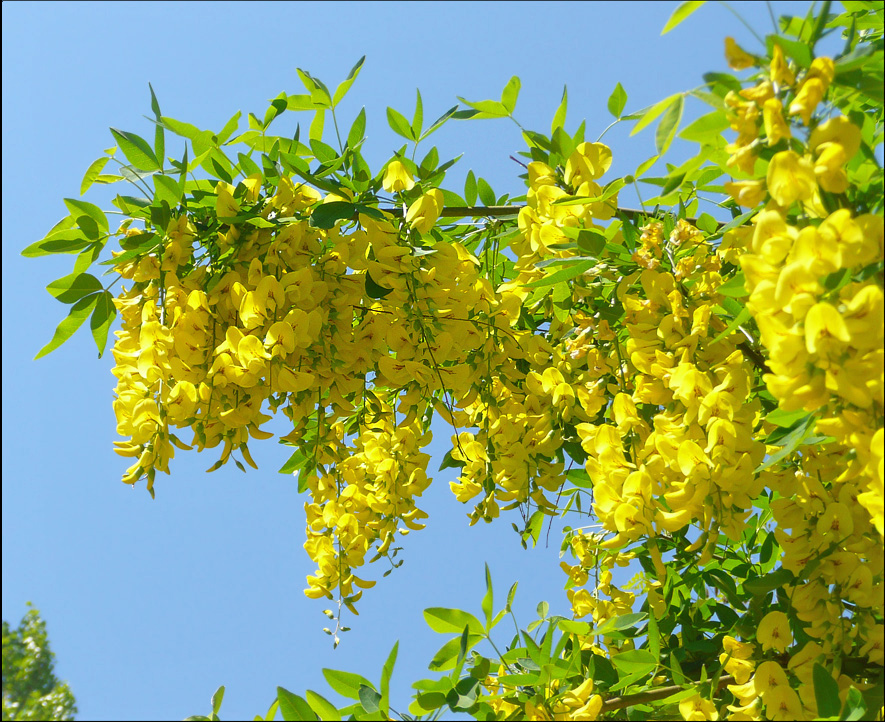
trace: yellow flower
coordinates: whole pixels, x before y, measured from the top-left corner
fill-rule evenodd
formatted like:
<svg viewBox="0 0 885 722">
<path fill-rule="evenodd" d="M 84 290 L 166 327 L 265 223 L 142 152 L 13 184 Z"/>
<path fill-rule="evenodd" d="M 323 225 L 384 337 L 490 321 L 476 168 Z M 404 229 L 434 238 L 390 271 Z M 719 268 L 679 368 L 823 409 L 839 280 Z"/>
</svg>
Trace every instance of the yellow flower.
<svg viewBox="0 0 885 722">
<path fill-rule="evenodd" d="M 718 720 L 718 713 L 714 704 L 710 700 L 702 699 L 698 693 L 693 696 L 683 700 L 679 704 L 679 709 L 683 719 L 688 721 L 695 720 Z"/>
<path fill-rule="evenodd" d="M 216 205 L 216 216 L 223 218 L 229 218 L 238 215 L 240 210 L 240 205 L 233 197 L 234 186 L 219 180 L 215 188 L 217 196 Z"/>
<path fill-rule="evenodd" d="M 851 159 L 860 148 L 861 140 L 861 130 L 843 115 L 831 119 L 818 126 L 811 134 L 809 140 L 809 147 L 813 150 L 827 143 L 837 143 L 844 149 L 847 161 Z"/>
<path fill-rule="evenodd" d="M 837 339 L 845 344 L 851 340 L 845 321 L 834 306 L 825 302 L 821 302 L 814 305 L 809 311 L 805 318 L 805 333 L 806 347 L 809 353 L 817 353 L 824 356 L 834 343 L 831 339 Z"/>
<path fill-rule="evenodd" d="M 581 589 L 577 590 L 569 590 L 568 594 L 574 614 L 576 618 L 580 618 L 592 613 L 596 605 L 595 601 L 586 589 Z"/>
<path fill-rule="evenodd" d="M 779 652 L 784 652 L 793 640 L 788 618 L 783 612 L 774 611 L 767 614 L 760 623 L 757 633 L 757 639 L 761 645 L 763 651 L 774 649 Z"/>
<path fill-rule="evenodd" d="M 578 145 L 569 157 L 566 164 L 565 177 L 566 183 L 576 187 L 587 181 L 592 181 L 602 176 L 610 167 L 612 160 L 612 154 L 610 148 L 604 144 L 583 142 Z"/>
<path fill-rule="evenodd" d="M 770 163 L 767 176 L 767 185 L 772 197 L 780 206 L 787 207 L 797 200 L 805 200 L 811 198 L 816 188 L 816 184 L 814 172 L 810 159 L 801 157 L 792 150 L 788 150 L 775 154 Z"/>
<path fill-rule="evenodd" d="M 725 42 L 725 55 L 728 65 L 734 70 L 742 70 L 751 67 L 755 64 L 755 59 L 740 47 L 732 37 L 726 37 Z"/>
<path fill-rule="evenodd" d="M 845 149 L 838 143 L 825 143 L 818 147 L 818 156 L 814 165 L 814 170 L 818 183 L 823 190 L 833 193 L 844 193 L 848 187 L 848 179 L 844 166 L 848 159 Z"/>
<path fill-rule="evenodd" d="M 749 208 L 754 208 L 765 200 L 766 188 L 764 182 L 757 180 L 746 180 L 748 181 L 728 182 L 724 184 L 725 191 L 741 206 Z"/>
<path fill-rule="evenodd" d="M 603 700 L 600 695 L 593 695 L 588 702 L 581 707 L 573 711 L 571 715 L 571 720 L 592 721 L 597 719 L 602 710 Z"/>
<path fill-rule="evenodd" d="M 247 190 L 245 198 L 248 202 L 253 202 L 257 201 L 262 187 L 263 178 L 262 174 L 259 172 L 249 176 L 242 181 Z"/>
<path fill-rule="evenodd" d="M 409 208 L 406 217 L 406 221 L 412 229 L 417 230 L 421 233 L 428 233 L 434 226 L 439 217 L 443 207 L 443 197 L 440 189 L 432 189 L 415 201 Z"/>
<path fill-rule="evenodd" d="M 768 719 L 777 721 L 800 720 L 805 718 L 803 706 L 799 697 L 795 690 L 787 686 L 781 686 L 766 695 L 765 700 L 766 715 Z"/>
<path fill-rule="evenodd" d="M 791 86 L 795 81 L 795 77 L 785 60 L 781 46 L 775 43 L 773 48 L 772 59 L 770 66 L 770 74 L 771 82 L 780 84 L 786 86 Z"/>
<path fill-rule="evenodd" d="M 817 78 L 821 80 L 824 84 L 824 89 L 828 88 L 835 75 L 835 65 L 833 60 L 828 57 L 818 57 L 813 60 L 805 80 Z"/>
<path fill-rule="evenodd" d="M 397 160 L 393 160 L 387 167 L 382 183 L 384 190 L 388 192 L 392 192 L 407 191 L 414 187 L 414 181 L 411 175 L 401 161 Z"/>
<path fill-rule="evenodd" d="M 782 139 L 791 137 L 791 131 L 783 116 L 783 107 L 780 101 L 776 98 L 770 98 L 763 103 L 763 122 L 768 141 L 769 146 L 774 145 Z"/>
</svg>

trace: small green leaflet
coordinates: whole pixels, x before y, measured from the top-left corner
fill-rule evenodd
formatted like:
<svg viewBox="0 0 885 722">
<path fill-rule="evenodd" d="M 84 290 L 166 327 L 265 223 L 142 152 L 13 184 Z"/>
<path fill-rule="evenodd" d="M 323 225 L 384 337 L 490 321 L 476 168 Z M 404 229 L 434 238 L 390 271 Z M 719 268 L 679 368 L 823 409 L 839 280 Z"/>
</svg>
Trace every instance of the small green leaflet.
<svg viewBox="0 0 885 722">
<path fill-rule="evenodd" d="M 596 260 L 588 260 L 575 263 L 552 274 L 532 283 L 526 284 L 527 288 L 537 287 L 555 284 L 578 276 L 593 268 L 596 264 Z"/>
<path fill-rule="evenodd" d="M 616 118 L 620 118 L 622 114 L 628 98 L 627 94 L 622 85 L 618 82 L 608 100 L 607 107 L 610 113 Z"/>
<path fill-rule="evenodd" d="M 127 159 L 136 169 L 146 171 L 155 171 L 160 169 L 160 165 L 152 149 L 144 139 L 135 134 L 111 128 L 111 132 Z"/>
<path fill-rule="evenodd" d="M 51 341 L 39 351 L 34 360 L 38 359 L 50 353 L 61 345 L 71 337 L 83 323 L 92 311 L 98 300 L 98 294 L 92 294 L 81 299 L 73 305 L 69 314 L 58 326 Z"/>
<path fill-rule="evenodd" d="M 687 0 L 679 5 L 673 12 L 662 30 L 661 35 L 667 34 L 669 32 L 680 24 L 704 4 L 704 0 Z"/>
</svg>

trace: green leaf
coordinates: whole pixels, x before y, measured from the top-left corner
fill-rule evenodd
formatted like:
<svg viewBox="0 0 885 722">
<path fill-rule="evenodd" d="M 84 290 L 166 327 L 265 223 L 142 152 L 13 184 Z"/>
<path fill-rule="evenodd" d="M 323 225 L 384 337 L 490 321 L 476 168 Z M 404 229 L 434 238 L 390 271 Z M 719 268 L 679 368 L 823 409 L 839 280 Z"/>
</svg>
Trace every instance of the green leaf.
<svg viewBox="0 0 885 722">
<path fill-rule="evenodd" d="M 857 688 L 853 686 L 849 688 L 844 708 L 839 719 L 849 722 L 866 719 L 868 710 L 864 699 L 861 693 Z"/>
<path fill-rule="evenodd" d="M 225 691 L 225 686 L 220 686 L 213 695 L 210 702 L 213 710 L 213 715 L 218 715 L 221 707 Z M 155 112 L 159 113 L 158 107 Z M 152 93 L 153 96 L 153 90 Z"/>
<path fill-rule="evenodd" d="M 307 459 L 306 455 L 299 449 L 297 449 L 278 472 L 282 474 L 290 474 L 296 471 Z"/>
<path fill-rule="evenodd" d="M 628 98 L 627 94 L 622 85 L 618 82 L 608 100 L 607 107 L 610 113 L 616 118 L 620 118 L 622 114 Z"/>
<path fill-rule="evenodd" d="M 679 5 L 670 16 L 661 33 L 662 36 L 676 27 L 704 4 L 704 0 L 687 0 Z"/>
<path fill-rule="evenodd" d="M 167 128 L 177 135 L 193 140 L 201 136 L 204 132 L 192 125 L 169 117 L 163 116 L 160 120 Z"/>
<path fill-rule="evenodd" d="M 764 576 L 744 581 L 743 586 L 744 590 L 755 596 L 762 596 L 795 580 L 793 573 L 786 569 L 781 568 Z"/>
<path fill-rule="evenodd" d="M 454 712 L 468 712 L 476 702 L 476 698 L 481 680 L 470 677 L 466 677 L 458 681 L 454 688 L 446 695 L 446 701 Z"/>
<path fill-rule="evenodd" d="M 89 189 L 101 172 L 104 167 L 110 159 L 109 157 L 103 157 L 94 161 L 88 168 L 81 183 L 80 194 L 83 195 Z"/>
<path fill-rule="evenodd" d="M 630 134 L 631 136 L 636 134 L 651 123 L 674 103 L 677 99 L 682 97 L 681 93 L 676 93 L 660 101 L 647 109 L 640 111 L 641 115 L 638 121 Z"/>
<path fill-rule="evenodd" d="M 321 108 L 316 111 L 314 117 L 309 127 L 309 139 L 316 140 L 321 140 L 323 135 L 324 125 L 324 109 Z"/>
<path fill-rule="evenodd" d="M 234 132 L 238 131 L 239 120 L 242 115 L 242 111 L 237 111 L 228 121 L 222 129 L 217 135 L 218 145 L 225 144 Z M 282 99 L 285 103 L 286 99 L 282 93 L 281 96 L 273 101 L 276 104 L 278 100 Z"/>
<path fill-rule="evenodd" d="M 266 111 L 262 126 L 265 130 L 270 125 L 272 121 L 287 109 L 287 98 L 284 92 L 271 101 L 271 104 Z"/>
<path fill-rule="evenodd" d="M 155 156 L 158 160 L 161 170 L 165 154 L 165 134 L 164 127 L 162 123 L 162 117 L 158 101 L 151 85 L 149 82 L 149 88 L 151 96 L 151 107 L 156 119 L 154 148 Z"/>
<path fill-rule="evenodd" d="M 343 82 L 339 84 L 332 99 L 332 104 L 334 108 L 344 97 L 356 79 L 365 61 L 366 57 L 364 54 L 352 68 Z"/>
<path fill-rule="evenodd" d="M 807 412 L 803 409 L 792 411 L 787 411 L 777 408 L 767 415 L 765 420 L 780 427 L 791 427 L 799 420 L 807 416 Z"/>
<path fill-rule="evenodd" d="M 311 98 L 309 95 L 299 95 L 287 95 L 287 109 L 293 111 L 307 111 L 316 110 L 318 106 Z"/>
<path fill-rule="evenodd" d="M 513 76 L 508 82 L 502 92 L 501 99 L 501 105 L 507 110 L 508 114 L 512 114 L 515 108 L 521 85 L 520 80 L 517 76 Z"/>
<path fill-rule="evenodd" d="M 436 131 L 440 127 L 457 112 L 458 106 L 456 105 L 449 109 L 439 118 L 420 136 L 420 140 L 427 138 L 432 133 Z"/>
<path fill-rule="evenodd" d="M 464 197 L 468 206 L 474 206 L 477 198 L 477 185 L 475 176 L 472 170 L 469 170 L 465 182 Z"/>
<path fill-rule="evenodd" d="M 359 700 L 365 710 L 370 713 L 376 712 L 380 709 L 379 704 L 381 700 L 381 695 L 376 691 L 368 686 L 364 685 L 360 687 L 358 692 Z"/>
<path fill-rule="evenodd" d="M 86 237 L 79 228 L 73 228 L 52 232 L 42 239 L 28 246 L 21 251 L 21 255 L 27 257 L 37 257 L 57 253 L 78 253 L 94 242 Z"/>
<path fill-rule="evenodd" d="M 717 110 L 698 118 L 687 126 L 679 133 L 679 137 L 685 140 L 701 143 L 707 143 L 720 136 L 725 129 L 729 127 L 729 123 L 725 111 Z"/>
<path fill-rule="evenodd" d="M 277 687 L 279 706 L 280 711 L 284 720 L 294 720 L 298 721 L 307 720 L 313 720 L 317 717 L 306 701 L 300 696 L 290 692 L 282 687 Z"/>
<path fill-rule="evenodd" d="M 322 82 L 315 78 L 305 71 L 296 67 L 296 71 L 315 104 L 324 108 L 331 108 L 332 104 L 332 98 L 327 88 Z"/>
<path fill-rule="evenodd" d="M 271 721 L 275 719 L 276 714 L 279 708 L 279 699 L 274 699 L 266 714 L 264 719 L 267 721 Z"/>
<path fill-rule="evenodd" d="M 659 660 L 660 656 L 661 643 L 657 620 L 651 609 L 649 610 L 648 627 L 648 631 L 647 629 L 649 651 L 654 658 L 656 663 Z"/>
<path fill-rule="evenodd" d="M 812 51 L 808 44 L 804 42 L 796 41 L 777 35 L 770 35 L 766 37 L 766 42 L 767 52 L 770 57 L 773 53 L 773 47 L 775 44 L 780 45 L 782 50 L 786 56 L 791 58 L 804 68 L 809 68 L 813 59 Z"/>
<path fill-rule="evenodd" d="M 584 273 L 596 265 L 594 260 L 573 263 L 537 281 L 525 285 L 526 288 L 538 287 L 556 284 L 568 280 Z"/>
<path fill-rule="evenodd" d="M 365 274 L 365 282 L 366 294 L 371 298 L 378 299 L 382 299 L 391 293 L 393 289 L 391 288 L 385 288 L 376 283 L 371 276 L 368 269 Z"/>
<path fill-rule="evenodd" d="M 624 674 L 643 676 L 653 671 L 657 665 L 657 659 L 648 650 L 630 650 L 614 655 L 611 661 Z"/>
<path fill-rule="evenodd" d="M 155 190 L 155 200 L 160 202 L 165 201 L 169 204 L 170 208 L 175 208 L 178 204 L 182 195 L 183 190 L 177 181 L 173 180 L 170 176 L 159 174 L 154 174 L 153 179 Z"/>
<path fill-rule="evenodd" d="M 342 201 L 335 201 L 327 203 L 322 203 L 315 206 L 312 211 L 310 219 L 310 226 L 327 230 L 333 228 L 338 221 L 352 219 L 357 212 L 356 207 L 353 203 Z"/>
<path fill-rule="evenodd" d="M 814 416 L 809 414 L 805 420 L 799 422 L 786 434 L 777 439 L 778 445 L 782 446 L 781 450 L 772 455 L 756 468 L 757 473 L 769 467 L 794 453 L 807 439 L 813 435 L 815 420 Z M 772 445 L 771 434 L 766 441 L 767 444 Z M 777 430 L 772 434 L 778 433 Z"/>
<path fill-rule="evenodd" d="M 322 673 L 330 687 L 336 692 L 346 698 L 350 699 L 359 700 L 359 691 L 361 686 L 366 686 L 374 689 L 373 685 L 368 680 L 361 676 L 353 673 L 337 670 L 323 668 Z"/>
<path fill-rule="evenodd" d="M 388 124 L 394 132 L 410 141 L 415 141 L 417 137 L 413 135 L 411 126 L 402 114 L 388 106 L 387 113 Z"/>
<path fill-rule="evenodd" d="M 518 582 L 514 582 L 509 591 L 508 590 L 507 601 L 505 609 L 508 613 L 512 607 L 513 600 L 514 600 L 518 585 Z"/>
<path fill-rule="evenodd" d="M 160 165 L 154 152 L 144 139 L 135 134 L 111 128 L 111 132 L 128 161 L 137 169 L 145 171 L 155 171 L 160 169 Z"/>
<path fill-rule="evenodd" d="M 827 718 L 839 715 L 841 708 L 841 704 L 839 696 L 839 686 L 828 671 L 820 663 L 815 662 L 813 666 L 813 675 L 814 691 L 818 709 L 818 717 Z"/>
<path fill-rule="evenodd" d="M 488 100 L 472 102 L 459 97 L 460 101 L 472 108 L 477 112 L 470 115 L 470 117 L 480 119 L 499 118 L 508 116 L 510 112 L 501 102 L 497 101 Z"/>
<path fill-rule="evenodd" d="M 481 603 L 481 608 L 485 616 L 486 622 L 485 628 L 487 632 L 491 630 L 491 626 L 493 607 L 493 591 L 492 580 L 487 562 L 485 565 L 485 570 L 486 592 Z"/>
<path fill-rule="evenodd" d="M 462 635 L 460 635 L 450 640 L 443 645 L 434 656 L 429 665 L 430 671 L 445 671 L 455 667 L 457 658 L 460 652 L 462 644 Z M 477 634 L 468 636 L 467 648 L 468 650 L 477 644 L 483 637 Z"/>
<path fill-rule="evenodd" d="M 308 703 L 311 708 L 321 720 L 328 720 L 332 722 L 338 722 L 342 719 L 338 710 L 333 704 L 317 693 L 311 690 L 307 690 L 305 695 Z"/>
<path fill-rule="evenodd" d="M 496 197 L 491 187 L 486 180 L 480 177 L 477 181 L 477 188 L 479 197 L 482 203 L 486 206 L 494 206 L 496 202 Z"/>
<path fill-rule="evenodd" d="M 381 686 L 381 707 L 383 712 L 387 715 L 389 706 L 389 684 L 393 671 L 397 657 L 398 651 L 398 640 L 391 650 L 382 668 L 380 688 Z"/>
<path fill-rule="evenodd" d="M 99 359 L 102 356 L 106 346 L 109 329 L 117 314 L 116 308 L 113 302 L 113 295 L 109 290 L 102 293 L 98 294 L 98 299 L 91 317 L 90 326 L 98 351 Z"/>
<path fill-rule="evenodd" d="M 100 231 L 106 234 L 109 232 L 109 226 L 107 218 L 104 212 L 97 206 L 82 200 L 65 198 L 64 202 L 71 214 L 77 221 L 85 231 L 80 217 L 84 215 L 92 220 Z"/>
<path fill-rule="evenodd" d="M 86 273 L 73 273 L 50 282 L 46 290 L 59 301 L 70 304 L 75 303 L 87 295 L 104 289 L 101 283 L 94 275 Z"/>
<path fill-rule="evenodd" d="M 51 341 L 38 352 L 34 359 L 34 361 L 52 352 L 70 338 L 79 328 L 92 311 L 98 299 L 98 293 L 82 298 L 74 304 L 68 316 L 59 324 Z"/>
<path fill-rule="evenodd" d="M 365 107 L 363 107 L 357 116 L 349 132 L 347 139 L 347 144 L 349 148 L 354 149 L 365 136 L 366 118 Z"/>
<path fill-rule="evenodd" d="M 647 615 L 644 613 L 631 613 L 607 620 L 591 631 L 590 634 L 595 635 L 605 635 L 615 631 L 619 631 L 633 627 L 645 619 Z"/>
<path fill-rule="evenodd" d="M 675 652 L 671 652 L 669 657 L 670 661 L 670 668 L 673 678 L 674 683 L 678 685 L 685 684 L 687 680 L 682 670 L 678 659 L 675 655 Z"/>
<path fill-rule="evenodd" d="M 659 155 L 663 155 L 670 146 L 674 138 L 682 117 L 684 103 L 684 99 L 682 95 L 678 95 L 676 101 L 671 104 L 664 113 L 658 126 L 655 137 L 656 149 Z"/>
<path fill-rule="evenodd" d="M 564 88 L 561 102 L 554 115 L 551 127 L 551 134 L 554 133 L 557 128 L 564 128 L 567 111 L 567 88 L 565 85 Z"/>
<path fill-rule="evenodd" d="M 633 175 L 633 179 L 638 179 L 650 168 L 659 160 L 660 156 L 656 155 L 648 159 L 639 165 Z"/>
<path fill-rule="evenodd" d="M 715 344 L 734 333 L 741 325 L 751 318 L 751 313 L 745 306 L 735 318 L 730 321 L 724 330 L 709 342 L 708 346 Z"/>
<path fill-rule="evenodd" d="M 570 470 L 567 475 L 567 479 L 579 487 L 589 489 L 593 488 L 593 483 L 585 469 L 581 468 Z"/>
<path fill-rule="evenodd" d="M 469 627 L 471 633 L 478 634 L 482 632 L 484 628 L 480 621 L 473 615 L 463 610 L 446 608 L 440 608 L 432 607 L 424 610 L 423 614 L 426 622 L 431 629 L 441 634 L 452 633 L 460 634 L 464 630 L 465 626 Z"/>
<path fill-rule="evenodd" d="M 412 122 L 410 127 L 414 138 L 421 138 L 423 119 L 423 104 L 420 92 L 420 90 L 416 89 L 416 94 L 417 94 L 415 111 L 414 113 Z"/>
</svg>

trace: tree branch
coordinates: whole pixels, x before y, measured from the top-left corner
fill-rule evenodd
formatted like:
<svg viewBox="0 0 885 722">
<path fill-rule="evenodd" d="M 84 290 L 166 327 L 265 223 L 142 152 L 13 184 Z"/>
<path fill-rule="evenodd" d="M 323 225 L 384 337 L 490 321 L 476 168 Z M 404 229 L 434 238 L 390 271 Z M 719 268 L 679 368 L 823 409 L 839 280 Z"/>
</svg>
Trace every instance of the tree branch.
<svg viewBox="0 0 885 722">
<path fill-rule="evenodd" d="M 657 689 L 640 692 L 636 694 L 613 698 L 604 701 L 602 707 L 602 712 L 625 708 L 627 707 L 663 699 L 684 690 L 686 688 L 677 685 Z M 729 675 L 720 678 L 717 691 L 727 685 L 735 682 L 734 677 Z"/>
</svg>

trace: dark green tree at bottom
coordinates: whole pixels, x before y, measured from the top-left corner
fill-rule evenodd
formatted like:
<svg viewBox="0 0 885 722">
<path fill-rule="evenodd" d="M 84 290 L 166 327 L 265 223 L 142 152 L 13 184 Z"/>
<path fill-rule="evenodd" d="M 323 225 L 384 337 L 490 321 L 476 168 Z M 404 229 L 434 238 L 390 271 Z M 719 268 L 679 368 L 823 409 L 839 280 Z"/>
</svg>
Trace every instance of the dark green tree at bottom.
<svg viewBox="0 0 885 722">
<path fill-rule="evenodd" d="M 30 608 L 17 629 L 12 629 L 7 621 L 2 621 L 2 720 L 73 720 L 77 710 L 75 698 L 67 683 L 61 683 L 54 674 L 54 655 L 50 649 L 45 622 L 41 619 L 37 609 Z"/>
</svg>

